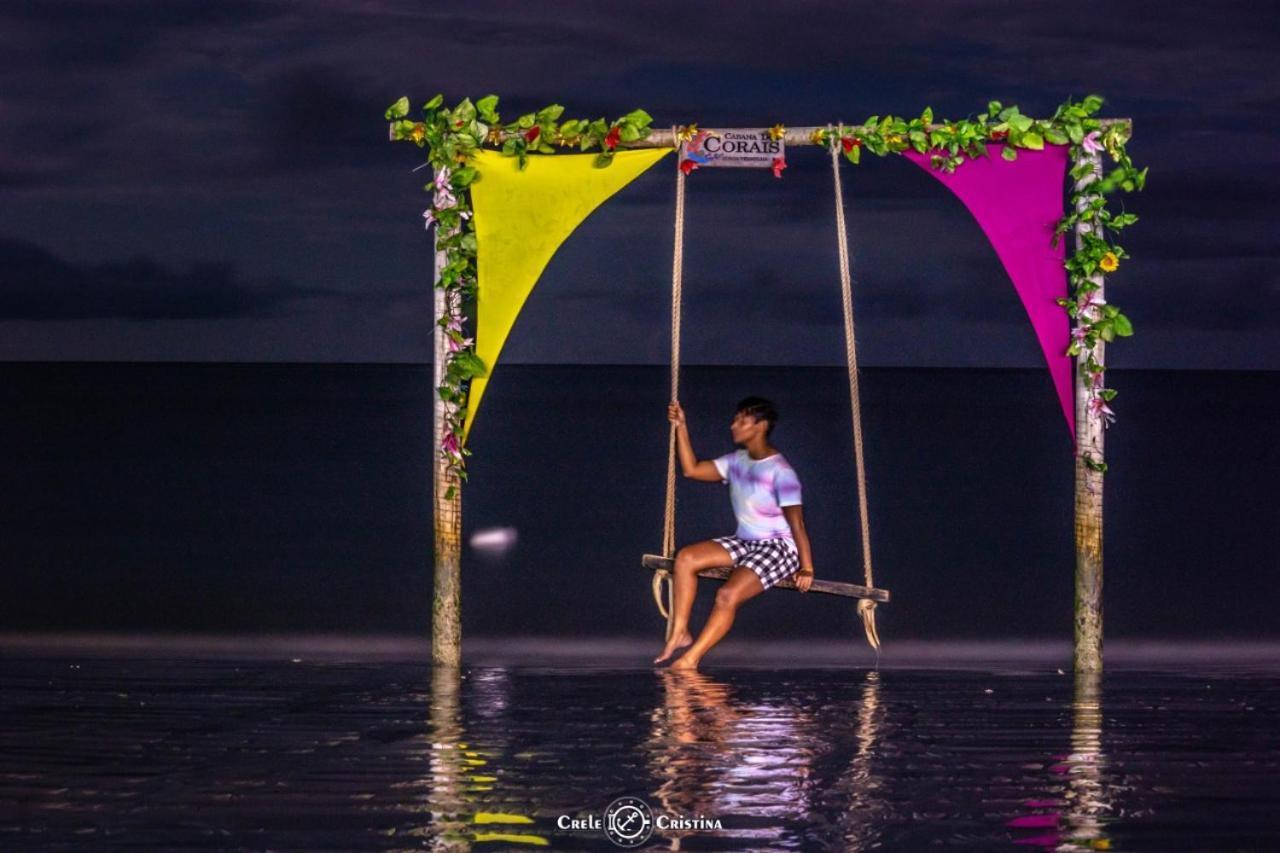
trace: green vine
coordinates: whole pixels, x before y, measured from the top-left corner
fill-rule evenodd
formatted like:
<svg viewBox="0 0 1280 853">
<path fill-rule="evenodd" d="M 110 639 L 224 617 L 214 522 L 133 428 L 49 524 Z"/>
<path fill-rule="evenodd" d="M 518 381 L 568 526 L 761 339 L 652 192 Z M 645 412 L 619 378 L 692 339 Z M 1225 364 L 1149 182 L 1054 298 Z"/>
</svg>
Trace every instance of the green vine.
<svg viewBox="0 0 1280 853">
<path fill-rule="evenodd" d="M 476 151 L 486 144 L 499 148 L 504 155 L 516 157 L 523 170 L 531 153 L 552 154 L 559 148 L 572 146 L 583 152 L 598 148 L 595 166 L 608 167 L 618 146 L 647 137 L 652 118 L 640 109 L 608 123 L 604 118 L 560 120 L 565 108 L 554 104 L 503 125 L 496 110 L 498 98 L 492 94 L 474 103 L 466 98 L 449 110 L 440 94 L 422 106 L 423 120 L 408 120 L 409 102 L 404 96 L 386 110 L 384 117 L 391 122 L 391 138 L 396 141 L 409 140 L 426 149 L 436 178 L 423 188 L 433 193 L 433 204 L 424 214 L 428 227 L 436 225 L 436 246 L 445 258 L 434 286 L 445 291 L 445 309 L 438 321 L 450 345 L 438 394 L 446 404 L 446 422 L 440 449 L 448 465 L 448 473 L 466 481 L 465 457 L 472 453 L 461 441 L 468 403 L 470 379 L 487 375 L 487 367 L 475 352 L 474 339 L 465 337 L 462 304 L 475 299 L 477 282 L 475 228 L 469 188 L 481 176 L 473 164 Z M 451 483 L 444 497 L 451 500 L 456 488 Z"/>
<path fill-rule="evenodd" d="M 863 124 L 815 129 L 810 141 L 829 149 L 837 144 L 850 163 L 859 164 L 863 148 L 881 157 L 911 149 L 923 154 L 932 151 L 931 166 L 951 173 L 968 159 L 987 156 L 987 143 L 1003 143 L 1002 158 L 1016 161 L 1019 149 L 1040 150 L 1047 144 L 1071 145 L 1073 187 L 1069 212 L 1057 223 L 1051 245 L 1080 225 L 1080 245 L 1065 261 L 1073 296 L 1058 301 L 1075 323 L 1067 353 L 1078 358 L 1080 379 L 1089 389 L 1089 412 L 1109 424 L 1115 417 L 1108 404 L 1117 392 L 1103 386 L 1104 367 L 1094 358 L 1096 345 L 1133 334 L 1132 323 L 1119 309 L 1096 296 L 1104 275 L 1115 271 L 1128 254 L 1107 236 L 1137 222 L 1137 215 L 1109 210 L 1107 197 L 1120 190 L 1128 192 L 1144 188 L 1147 169 L 1136 170 L 1125 149 L 1132 128 L 1124 122 L 1105 122 L 1094 117 L 1104 99 L 1091 94 L 1076 104 L 1069 97 L 1049 119 L 1036 120 L 993 100 L 978 117 L 935 123 L 930 107 L 916 117 L 871 116 Z M 438 322 L 447 336 L 450 352 L 438 392 L 448 411 L 442 449 L 452 472 L 465 481 L 465 458 L 471 452 L 460 443 L 471 378 L 486 375 L 487 367 L 475 353 L 473 339 L 464 337 L 461 301 L 476 298 L 476 243 L 469 188 L 481 176 L 472 164 L 477 150 L 487 145 L 517 159 L 522 170 L 530 154 L 555 154 L 558 147 L 597 152 L 595 166 L 609 167 L 616 149 L 649 137 L 652 118 L 639 108 L 615 120 L 560 119 L 565 109 L 556 103 L 503 124 L 497 110 L 498 96 L 490 95 L 473 103 L 466 98 L 449 110 L 439 94 L 422 107 L 422 121 L 408 120 L 409 102 L 404 96 L 386 110 L 393 140 L 408 140 L 427 150 L 436 179 L 424 188 L 434 194 L 432 207 L 423 213 L 428 225 L 437 227 L 437 247 L 445 259 L 435 286 L 446 291 L 446 310 Z M 1095 175 L 1091 156 L 1107 152 L 1114 165 L 1104 176 Z M 1092 470 L 1105 471 L 1105 464 L 1086 457 L 1085 462 Z M 691 137 L 696 125 L 679 128 L 680 139 Z M 769 130 L 776 138 L 785 131 L 780 124 Z"/>
</svg>

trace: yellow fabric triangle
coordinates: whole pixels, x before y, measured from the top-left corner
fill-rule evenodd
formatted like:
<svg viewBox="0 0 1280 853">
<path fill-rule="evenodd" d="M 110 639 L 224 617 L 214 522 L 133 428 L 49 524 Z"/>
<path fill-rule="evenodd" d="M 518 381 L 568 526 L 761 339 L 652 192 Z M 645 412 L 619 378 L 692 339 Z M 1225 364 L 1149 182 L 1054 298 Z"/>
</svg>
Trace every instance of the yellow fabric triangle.
<svg viewBox="0 0 1280 853">
<path fill-rule="evenodd" d="M 477 285 L 476 352 L 488 368 L 489 376 L 472 378 L 463 434 L 465 444 L 485 389 L 509 333 L 527 297 L 557 249 L 596 208 L 674 149 L 656 148 L 617 151 L 610 166 L 595 167 L 596 154 L 529 155 L 525 171 L 519 170 L 518 159 L 487 150 L 477 151 L 474 163 L 480 176 L 470 187 L 477 241 Z"/>
</svg>

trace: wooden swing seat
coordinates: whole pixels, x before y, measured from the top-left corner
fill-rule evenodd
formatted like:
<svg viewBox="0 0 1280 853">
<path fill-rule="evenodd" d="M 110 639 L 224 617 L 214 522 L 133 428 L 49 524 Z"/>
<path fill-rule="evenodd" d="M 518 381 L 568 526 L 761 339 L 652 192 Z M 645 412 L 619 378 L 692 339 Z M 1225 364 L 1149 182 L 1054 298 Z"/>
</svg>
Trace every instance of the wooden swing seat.
<svg viewBox="0 0 1280 853">
<path fill-rule="evenodd" d="M 889 590 L 847 583 L 814 578 L 808 591 L 858 599 L 870 599 L 877 602 L 886 603 L 890 600 Z M 646 554 L 642 558 L 643 567 L 652 571 L 662 570 L 673 571 L 674 560 L 660 555 Z M 721 580 L 727 580 L 732 572 L 732 567 L 712 567 L 703 569 L 698 573 L 698 577 Z M 796 590 L 795 582 L 791 577 L 777 583 L 774 588 Z"/>
</svg>

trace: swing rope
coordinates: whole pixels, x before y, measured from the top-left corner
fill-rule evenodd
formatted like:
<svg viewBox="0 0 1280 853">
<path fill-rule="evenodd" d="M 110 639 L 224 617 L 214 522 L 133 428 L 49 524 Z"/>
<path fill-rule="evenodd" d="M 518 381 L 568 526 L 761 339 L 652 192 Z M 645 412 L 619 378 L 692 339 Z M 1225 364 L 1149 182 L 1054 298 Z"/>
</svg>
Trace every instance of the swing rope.
<svg viewBox="0 0 1280 853">
<path fill-rule="evenodd" d="M 855 329 L 852 304 L 850 264 L 839 161 L 839 138 L 843 136 L 843 123 L 839 128 L 839 134 L 832 140 L 831 125 L 827 125 L 833 174 L 846 350 L 846 358 L 850 392 L 852 422 L 854 439 L 865 585 L 869 588 L 874 586 L 873 580 L 868 507 L 865 471 Z M 875 601 L 868 599 L 860 599 L 857 606 L 870 645 L 878 650 L 880 645 L 875 623 Z"/>
<path fill-rule="evenodd" d="M 873 588 L 868 507 L 864 462 L 855 332 L 852 306 L 850 264 L 838 155 L 838 142 L 830 145 L 833 170 L 847 364 L 849 380 L 861 526 L 864 575 L 866 588 Z M 685 174 L 680 169 L 677 155 L 672 288 L 670 394 L 671 402 L 678 402 L 683 260 L 683 240 L 685 217 Z M 675 525 L 677 428 L 673 423 L 670 430 L 664 518 L 663 553 L 669 559 L 675 559 Z M 667 604 L 674 606 L 673 580 L 671 571 L 663 569 L 654 572 L 652 590 L 659 610 L 671 629 L 670 609 L 663 602 L 662 583 L 667 583 Z M 870 645 L 878 651 L 880 643 L 876 629 L 873 599 L 859 599 L 857 607 Z M 673 139 L 678 141 L 678 127 L 672 126 Z"/>
<path fill-rule="evenodd" d="M 685 205 L 685 173 L 677 167 L 679 160 L 677 156 L 675 214 L 672 286 L 670 383 L 670 401 L 678 402 L 678 381 L 679 377 L 683 260 L 683 245 Z M 675 550 L 676 451 L 677 447 L 677 427 L 673 422 L 670 428 L 663 544 L 663 552 L 666 557 L 673 558 Z M 677 129 L 673 126 L 673 138 L 679 138 L 674 135 Z"/>
<path fill-rule="evenodd" d="M 676 189 L 672 285 L 670 384 L 670 401 L 678 402 L 683 261 L 683 246 L 685 203 L 685 174 L 679 167 L 679 151 L 683 143 L 679 142 L 678 127 L 672 125 L 672 138 L 677 141 L 676 174 Z M 664 517 L 663 552 L 665 557 L 674 560 L 675 550 L 676 457 L 677 445 L 677 425 L 672 423 L 670 429 Z M 669 609 L 663 602 L 662 583 L 667 583 L 666 595 L 667 603 L 674 609 L 674 586 L 672 572 L 664 569 L 654 573 L 652 584 L 652 591 L 660 613 L 667 621 L 668 635 L 673 627 Z"/>
</svg>

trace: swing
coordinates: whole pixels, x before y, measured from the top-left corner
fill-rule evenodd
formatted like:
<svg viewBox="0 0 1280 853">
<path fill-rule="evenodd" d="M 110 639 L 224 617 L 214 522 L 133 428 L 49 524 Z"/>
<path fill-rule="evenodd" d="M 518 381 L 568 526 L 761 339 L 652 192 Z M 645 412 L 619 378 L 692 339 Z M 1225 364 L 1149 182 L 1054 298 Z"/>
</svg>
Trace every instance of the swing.
<svg viewBox="0 0 1280 853">
<path fill-rule="evenodd" d="M 856 352 L 851 292 L 849 253 L 842 196 L 838 145 L 830 145 L 833 174 L 848 377 L 849 381 L 859 504 L 864 581 L 864 585 L 815 579 L 811 583 L 809 591 L 857 599 L 857 607 L 869 644 L 878 651 L 880 645 L 875 622 L 876 602 L 887 603 L 890 597 L 889 590 L 874 587 L 873 583 Z M 675 502 L 676 426 L 672 423 L 670 431 L 664 521 L 663 555 L 644 554 L 641 566 L 654 572 L 652 590 L 658 610 L 667 621 L 666 638 L 670 639 L 673 626 L 674 600 Z M 671 400 L 678 403 L 678 382 L 680 355 L 680 315 L 682 295 L 682 265 L 684 218 L 685 173 L 677 167 L 672 300 Z M 733 566 L 705 568 L 698 572 L 698 577 L 726 580 L 732 572 Z M 788 578 L 776 584 L 776 588 L 796 590 L 794 579 Z M 667 583 L 666 604 L 661 588 Z"/>
</svg>

